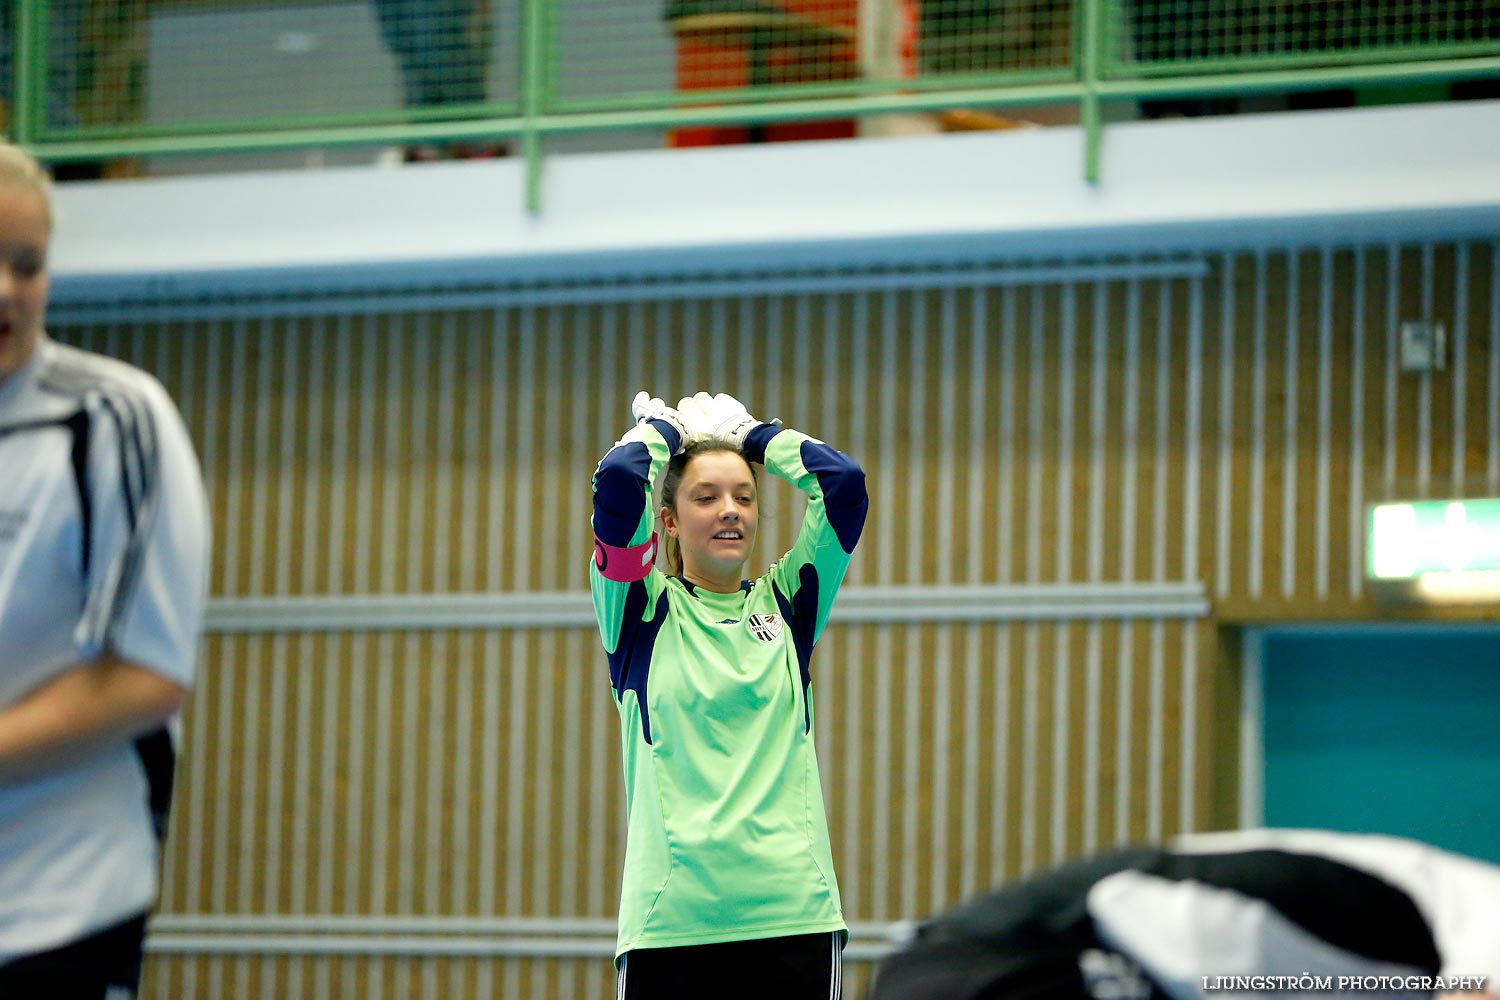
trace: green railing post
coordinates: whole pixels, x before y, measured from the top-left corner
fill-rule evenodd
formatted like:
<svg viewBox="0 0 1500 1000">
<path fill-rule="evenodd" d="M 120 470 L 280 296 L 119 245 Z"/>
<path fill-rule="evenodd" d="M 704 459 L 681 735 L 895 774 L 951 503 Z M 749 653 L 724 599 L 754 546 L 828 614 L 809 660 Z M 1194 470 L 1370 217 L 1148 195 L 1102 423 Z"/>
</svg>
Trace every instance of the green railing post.
<svg viewBox="0 0 1500 1000">
<path fill-rule="evenodd" d="M 522 24 L 522 53 L 521 108 L 523 127 L 521 135 L 522 152 L 525 162 L 525 201 L 527 210 L 533 214 L 539 213 L 541 202 L 542 144 L 541 121 L 550 104 L 552 73 L 555 67 L 552 57 L 550 7 L 561 0 L 525 0 Z"/>
<path fill-rule="evenodd" d="M 1100 172 L 1100 160 L 1103 128 L 1098 85 L 1107 42 L 1105 7 L 1111 0 L 1083 0 L 1083 35 L 1080 74 L 1083 90 L 1081 101 L 1081 120 L 1084 136 L 1084 179 L 1091 184 L 1098 184 Z"/>
<path fill-rule="evenodd" d="M 16 35 L 13 54 L 13 91 L 11 95 L 9 132 L 16 144 L 31 144 L 39 133 L 38 125 L 45 125 L 45 112 L 47 69 L 47 32 L 49 0 L 13 0 L 16 8 Z"/>
</svg>

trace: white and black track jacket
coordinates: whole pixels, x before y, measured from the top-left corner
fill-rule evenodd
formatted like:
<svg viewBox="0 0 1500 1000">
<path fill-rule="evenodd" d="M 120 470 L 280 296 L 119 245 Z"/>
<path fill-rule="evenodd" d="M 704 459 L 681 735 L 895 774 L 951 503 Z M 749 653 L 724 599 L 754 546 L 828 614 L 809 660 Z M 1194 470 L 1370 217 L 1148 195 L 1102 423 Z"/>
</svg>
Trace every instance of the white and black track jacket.
<svg viewBox="0 0 1500 1000">
<path fill-rule="evenodd" d="M 207 582 L 209 539 L 208 513 L 199 465 L 177 409 L 156 379 L 127 364 L 43 339 L 30 362 L 0 382 L 0 706 L 12 705 L 58 674 L 109 651 L 187 686 L 192 679 Z M 171 736 L 165 728 L 75 766 L 21 783 L 0 783 L 0 962 L 65 944 L 148 910 L 157 892 L 158 857 L 176 757 Z"/>
</svg>

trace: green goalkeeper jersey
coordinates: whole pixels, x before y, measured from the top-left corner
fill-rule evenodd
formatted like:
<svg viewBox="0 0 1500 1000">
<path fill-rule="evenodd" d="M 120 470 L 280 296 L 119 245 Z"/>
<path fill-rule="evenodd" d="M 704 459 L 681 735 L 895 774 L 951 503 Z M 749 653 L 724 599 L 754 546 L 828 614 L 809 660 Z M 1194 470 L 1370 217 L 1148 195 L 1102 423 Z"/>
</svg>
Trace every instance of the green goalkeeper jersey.
<svg viewBox="0 0 1500 1000">
<path fill-rule="evenodd" d="M 763 575 L 730 594 L 710 592 L 650 566 L 643 578 L 625 583 L 599 567 L 623 548 L 646 546 L 652 536 L 651 484 L 678 444 L 677 432 L 663 421 L 647 421 L 631 431 L 601 460 L 594 479 L 597 556 L 590 573 L 592 594 L 621 722 L 629 820 L 616 956 L 636 948 L 681 946 L 845 930 L 815 754 L 810 659 L 863 526 L 867 504 L 863 473 L 850 458 L 799 432 L 762 423 L 747 436 L 744 453 L 808 495 L 806 514 L 794 546 Z"/>
</svg>

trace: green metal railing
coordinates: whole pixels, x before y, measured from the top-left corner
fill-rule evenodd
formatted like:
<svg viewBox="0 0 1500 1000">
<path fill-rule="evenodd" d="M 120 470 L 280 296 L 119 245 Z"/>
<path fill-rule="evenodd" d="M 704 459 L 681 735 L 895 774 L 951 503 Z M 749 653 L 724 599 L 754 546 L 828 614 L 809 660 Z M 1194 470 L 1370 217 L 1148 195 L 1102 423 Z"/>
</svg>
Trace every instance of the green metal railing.
<svg viewBox="0 0 1500 1000">
<path fill-rule="evenodd" d="M 539 207 L 546 140 L 571 133 L 808 123 L 891 113 L 982 109 L 1024 116 L 1024 108 L 1074 106 L 1086 136 L 1084 176 L 1098 179 L 1107 105 L 1335 88 L 1409 88 L 1500 75 L 1500 4 L 1430 0 L 684 0 L 425 0 L 406 0 L 401 22 L 390 0 L 2 0 L 10 5 L 4 25 L 15 92 L 8 102 L 8 134 L 52 163 L 181 154 L 366 146 L 507 142 L 528 164 L 527 204 Z M 465 90 L 412 97 L 426 58 L 444 72 L 475 75 Z M 141 95 L 173 92 L 204 98 L 190 110 L 164 111 Z M 336 25 L 325 37 L 284 26 L 314 15 Z M 261 25 L 283 25 L 271 45 L 252 37 Z M 77 80 L 58 73 L 75 60 Z"/>
</svg>

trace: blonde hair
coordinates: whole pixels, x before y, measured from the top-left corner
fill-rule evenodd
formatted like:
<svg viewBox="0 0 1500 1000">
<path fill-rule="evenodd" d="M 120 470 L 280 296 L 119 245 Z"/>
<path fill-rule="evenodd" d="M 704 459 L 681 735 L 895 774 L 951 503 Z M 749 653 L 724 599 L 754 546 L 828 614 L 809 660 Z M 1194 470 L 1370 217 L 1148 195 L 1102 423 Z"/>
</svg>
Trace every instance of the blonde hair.
<svg viewBox="0 0 1500 1000">
<path fill-rule="evenodd" d="M 9 142 L 0 141 L 0 182 L 8 182 L 34 191 L 43 199 L 49 226 L 53 223 L 53 184 L 50 176 L 45 169 L 29 152 Z"/>
</svg>

